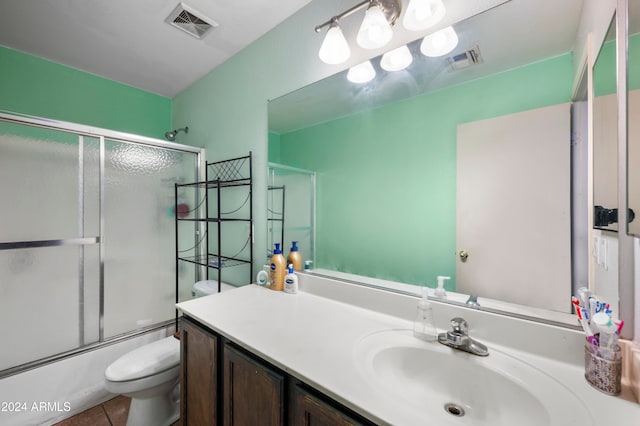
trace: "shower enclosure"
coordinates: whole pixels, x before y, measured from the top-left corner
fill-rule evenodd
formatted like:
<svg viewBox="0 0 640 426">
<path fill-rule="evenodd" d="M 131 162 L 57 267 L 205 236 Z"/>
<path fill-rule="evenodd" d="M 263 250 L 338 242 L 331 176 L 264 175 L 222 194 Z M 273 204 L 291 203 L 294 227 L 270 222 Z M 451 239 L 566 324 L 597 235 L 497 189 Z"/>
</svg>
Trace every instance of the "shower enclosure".
<svg viewBox="0 0 640 426">
<path fill-rule="evenodd" d="M 202 149 L 91 127 L 36 118 L 0 113 L 0 197 L 3 207 L 0 213 L 0 324 L 0 340 L 4 349 L 0 354 L 0 378 L 109 343 L 170 324 L 175 314 L 174 303 L 175 297 L 173 192 L 175 183 L 197 180 L 204 153 Z M 195 281 L 195 270 L 186 269 L 180 272 L 186 280 Z"/>
</svg>

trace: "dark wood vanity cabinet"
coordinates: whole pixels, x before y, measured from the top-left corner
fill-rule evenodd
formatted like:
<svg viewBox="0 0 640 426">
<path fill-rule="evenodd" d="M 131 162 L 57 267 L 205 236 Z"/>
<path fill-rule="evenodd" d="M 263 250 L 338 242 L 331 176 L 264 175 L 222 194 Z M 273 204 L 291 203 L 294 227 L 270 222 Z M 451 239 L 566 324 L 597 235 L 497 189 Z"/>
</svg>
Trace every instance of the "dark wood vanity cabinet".
<svg viewBox="0 0 640 426">
<path fill-rule="evenodd" d="M 364 421 L 358 421 L 354 417 L 347 415 L 344 411 L 336 409 L 334 405 L 330 402 L 325 401 L 321 396 L 314 392 L 309 390 L 302 384 L 298 383 L 293 388 L 291 395 L 290 424 L 297 426 L 349 426 L 372 425 L 372 423 Z"/>
<path fill-rule="evenodd" d="M 199 325 L 187 320 L 182 320 L 180 333 L 181 347 L 181 362 L 180 413 L 183 426 L 214 426 L 218 424 L 219 412 L 218 408 L 219 388 L 219 369 L 218 365 L 220 338 Z"/>
<path fill-rule="evenodd" d="M 212 426 L 216 425 L 235 426 L 324 426 L 375 425 L 281 370 L 186 317 L 182 317 L 181 324 L 181 417 L 183 426 Z"/>
<path fill-rule="evenodd" d="M 224 361 L 223 414 L 225 426 L 242 426 L 246 425 L 267 426 L 285 426 L 284 410 L 285 406 L 285 376 L 275 371 L 263 363 L 248 355 L 245 351 L 235 347 L 227 342 L 224 346 Z"/>
</svg>

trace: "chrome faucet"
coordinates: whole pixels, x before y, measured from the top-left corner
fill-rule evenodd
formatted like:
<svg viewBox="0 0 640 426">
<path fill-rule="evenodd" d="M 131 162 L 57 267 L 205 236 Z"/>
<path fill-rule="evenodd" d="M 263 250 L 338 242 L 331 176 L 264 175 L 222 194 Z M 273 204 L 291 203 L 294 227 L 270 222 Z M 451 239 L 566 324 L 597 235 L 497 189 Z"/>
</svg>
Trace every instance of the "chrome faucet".
<svg viewBox="0 0 640 426">
<path fill-rule="evenodd" d="M 444 345 L 476 355 L 481 356 L 489 356 L 488 348 L 484 345 L 468 336 L 468 324 L 463 318 L 455 317 L 451 321 L 452 330 L 438 335 L 438 342 Z"/>
<path fill-rule="evenodd" d="M 480 305 L 478 301 L 477 300 L 477 296 L 472 294 L 470 294 L 469 297 L 465 303 L 467 305 L 468 305 L 472 307 L 480 307 Z"/>
</svg>

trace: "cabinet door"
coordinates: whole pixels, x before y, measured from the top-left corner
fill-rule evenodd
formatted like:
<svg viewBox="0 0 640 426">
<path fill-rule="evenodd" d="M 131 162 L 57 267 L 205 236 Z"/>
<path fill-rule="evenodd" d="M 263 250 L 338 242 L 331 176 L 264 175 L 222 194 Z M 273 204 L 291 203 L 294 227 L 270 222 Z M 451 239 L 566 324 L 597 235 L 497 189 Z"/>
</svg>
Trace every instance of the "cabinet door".
<svg viewBox="0 0 640 426">
<path fill-rule="evenodd" d="M 290 408 L 291 412 L 290 419 L 293 426 L 349 426 L 353 425 L 357 426 L 371 424 L 358 421 L 340 410 L 310 393 L 297 384 L 292 392 L 292 399 Z"/>
<path fill-rule="evenodd" d="M 182 426 L 215 426 L 218 422 L 218 390 L 217 353 L 219 342 L 219 338 L 196 325 L 183 318 L 181 322 L 181 416 Z"/>
<path fill-rule="evenodd" d="M 223 412 L 225 426 L 269 426 L 284 425 L 285 379 L 283 375 L 276 372 L 244 353 L 244 351 L 225 343 L 223 356 L 224 368 Z"/>
</svg>

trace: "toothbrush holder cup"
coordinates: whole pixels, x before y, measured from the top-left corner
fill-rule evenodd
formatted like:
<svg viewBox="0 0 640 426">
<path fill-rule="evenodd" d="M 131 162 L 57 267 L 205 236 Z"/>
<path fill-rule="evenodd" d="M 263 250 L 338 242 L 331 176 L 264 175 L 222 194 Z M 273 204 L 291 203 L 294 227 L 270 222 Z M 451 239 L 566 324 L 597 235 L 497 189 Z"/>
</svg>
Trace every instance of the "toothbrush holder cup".
<svg viewBox="0 0 640 426">
<path fill-rule="evenodd" d="M 620 346 L 616 345 L 614 349 L 604 349 L 587 343 L 585 346 L 585 378 L 590 385 L 602 392 L 611 395 L 618 395 L 621 391 L 622 356 Z"/>
</svg>

